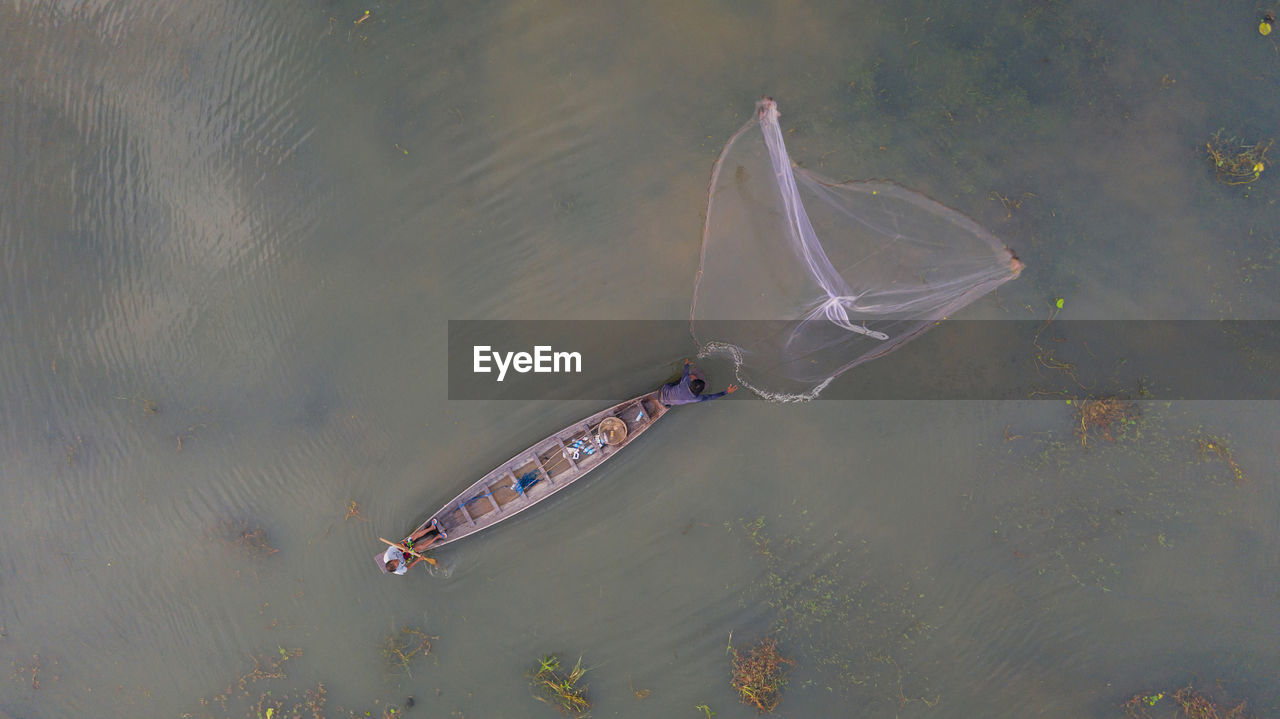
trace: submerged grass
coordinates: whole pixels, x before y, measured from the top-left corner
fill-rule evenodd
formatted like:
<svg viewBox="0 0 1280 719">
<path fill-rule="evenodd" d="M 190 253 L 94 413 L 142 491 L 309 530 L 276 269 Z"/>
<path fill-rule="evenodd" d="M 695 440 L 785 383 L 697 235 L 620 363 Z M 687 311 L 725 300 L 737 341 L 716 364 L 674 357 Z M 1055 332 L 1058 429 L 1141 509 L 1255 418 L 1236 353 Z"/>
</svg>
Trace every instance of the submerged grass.
<svg viewBox="0 0 1280 719">
<path fill-rule="evenodd" d="M 399 706 L 379 700 L 373 702 L 376 709 L 354 709 L 330 705 L 325 685 L 320 682 L 290 683 L 285 666 L 303 653 L 301 649 L 280 646 L 275 652 L 252 656 L 253 668 L 230 683 L 219 693 L 199 700 L 199 708 L 179 715 L 184 719 L 215 719 L 237 717 L 249 717 L 253 719 L 354 719 L 358 717 L 396 719 L 404 713 Z M 411 698 L 406 701 L 405 707 L 413 705 Z"/>
<path fill-rule="evenodd" d="M 1173 549 L 1194 514 L 1216 503 L 1221 517 L 1231 512 L 1230 481 L 1211 465 L 1224 463 L 1236 485 L 1245 484 L 1245 474 L 1226 441 L 1197 427 L 1195 417 L 1172 402 L 1134 401 L 1123 396 L 1146 397 L 1143 381 L 1132 387 L 1119 387 L 1106 368 L 1124 365 L 1125 358 L 1109 356 L 1104 347 L 1090 347 L 1086 337 L 1060 337 L 1049 331 L 1063 302 L 1059 300 L 1032 342 L 1038 366 L 1048 370 L 1041 375 L 1049 386 L 1032 394 L 1065 397 L 1072 419 L 1044 432 L 1014 425 L 1006 426 L 997 464 L 1010 458 L 1022 465 L 994 474 L 984 493 L 1004 499 L 997 505 L 992 539 L 1007 546 L 1010 556 L 1033 566 L 1037 575 L 1064 574 L 1081 586 L 1110 591 L 1123 579 L 1125 562 L 1133 562 L 1135 552 Z M 1089 371 L 1053 357 L 1058 351 L 1091 358 Z M 1101 386 L 1114 387 L 1109 394 L 1079 398 L 1077 390 Z"/>
<path fill-rule="evenodd" d="M 411 666 L 416 660 L 429 654 L 431 649 L 431 641 L 437 637 L 429 635 L 415 627 L 407 626 L 391 633 L 384 639 L 381 648 L 382 655 L 387 664 L 388 669 L 394 672 L 403 672 L 412 678 Z"/>
<path fill-rule="evenodd" d="M 256 557 L 268 557 L 280 551 L 270 543 L 267 533 L 262 527 L 250 525 L 246 520 L 227 519 L 218 523 L 213 530 L 214 535 L 225 544 L 234 548 L 247 556 Z"/>
<path fill-rule="evenodd" d="M 742 701 L 765 713 L 774 711 L 781 700 L 781 693 L 787 682 L 788 667 L 794 662 L 782 656 L 778 650 L 776 640 L 769 637 L 761 640 L 744 655 L 732 648 L 732 685 Z"/>
<path fill-rule="evenodd" d="M 924 573 L 900 567 L 880 568 L 870 542 L 830 536 L 815 538 L 817 529 L 802 509 L 799 516 L 779 516 L 785 526 L 798 528 L 798 535 L 773 535 L 764 518 L 741 522 L 740 527 L 750 539 L 764 572 L 748 591 L 769 607 L 769 627 L 762 633 L 792 649 L 794 659 L 778 662 L 806 672 L 799 688 L 823 688 L 869 711 L 893 710 L 917 701 L 930 706 L 938 701 L 915 654 L 918 643 L 929 636 L 934 628 L 916 613 L 927 593 L 922 585 L 929 579 Z M 892 583 L 878 582 L 876 576 L 892 576 Z M 731 644 L 727 653 L 736 654 Z"/>
<path fill-rule="evenodd" d="M 1101 403 L 1096 409 L 1077 412 L 1068 433 L 1061 431 L 1033 432 L 1015 427 L 1001 446 L 1003 455 L 1022 464 L 986 489 L 994 496 L 1007 498 L 996 506 L 992 539 L 1007 546 L 1011 556 L 1034 566 L 1038 575 L 1065 575 L 1081 586 L 1111 591 L 1124 579 L 1126 565 L 1138 560 L 1143 552 L 1173 549 L 1198 514 L 1215 505 L 1221 521 L 1231 522 L 1231 492 L 1245 481 L 1245 471 L 1224 439 L 1195 426 L 1195 417 L 1164 402 L 1142 402 L 1142 412 Z M 1096 437 L 1112 441 L 1094 443 Z M 1091 449 L 1082 453 L 1082 443 Z"/>
<path fill-rule="evenodd" d="M 566 672 L 562 671 L 561 662 L 557 655 L 551 654 L 540 658 L 538 667 L 532 676 L 531 683 L 537 699 L 550 704 L 566 715 L 582 718 L 586 716 L 591 707 L 591 703 L 587 696 L 588 686 L 580 683 L 587 670 L 582 665 L 581 656 L 572 669 Z"/>
</svg>

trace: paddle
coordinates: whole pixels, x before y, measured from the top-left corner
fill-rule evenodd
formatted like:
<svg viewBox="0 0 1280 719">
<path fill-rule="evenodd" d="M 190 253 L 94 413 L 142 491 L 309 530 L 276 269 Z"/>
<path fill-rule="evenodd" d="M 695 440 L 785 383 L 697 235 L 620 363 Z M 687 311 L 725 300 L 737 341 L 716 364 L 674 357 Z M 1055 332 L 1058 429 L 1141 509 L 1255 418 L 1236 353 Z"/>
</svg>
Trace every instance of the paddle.
<svg viewBox="0 0 1280 719">
<path fill-rule="evenodd" d="M 415 557 L 420 560 L 425 561 L 434 567 L 438 564 L 436 560 L 418 553 L 411 549 L 406 547 L 401 544 L 395 543 L 380 537 L 379 540 L 391 546 L 396 547 L 402 551 Z"/>
</svg>

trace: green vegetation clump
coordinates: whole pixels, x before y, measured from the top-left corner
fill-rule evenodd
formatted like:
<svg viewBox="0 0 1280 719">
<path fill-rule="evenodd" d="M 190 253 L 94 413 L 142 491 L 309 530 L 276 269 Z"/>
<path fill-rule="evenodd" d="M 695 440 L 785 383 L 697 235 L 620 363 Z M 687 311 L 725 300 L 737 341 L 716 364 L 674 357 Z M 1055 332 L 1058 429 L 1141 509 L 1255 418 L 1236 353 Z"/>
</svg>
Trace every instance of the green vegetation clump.
<svg viewBox="0 0 1280 719">
<path fill-rule="evenodd" d="M 539 666 L 532 676 L 532 685 L 535 691 L 535 698 L 550 704 L 566 715 L 584 718 L 591 707 L 591 703 L 587 696 L 587 686 L 580 683 L 587 670 L 583 668 L 581 656 L 572 669 L 563 673 L 559 658 L 552 653 L 539 659 Z"/>
</svg>

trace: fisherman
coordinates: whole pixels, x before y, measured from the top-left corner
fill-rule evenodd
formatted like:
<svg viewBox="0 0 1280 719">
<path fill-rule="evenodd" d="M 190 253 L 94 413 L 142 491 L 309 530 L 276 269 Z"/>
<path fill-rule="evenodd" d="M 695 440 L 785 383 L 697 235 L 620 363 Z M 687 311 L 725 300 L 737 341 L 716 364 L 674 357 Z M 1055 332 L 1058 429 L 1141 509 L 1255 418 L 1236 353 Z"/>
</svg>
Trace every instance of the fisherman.
<svg viewBox="0 0 1280 719">
<path fill-rule="evenodd" d="M 666 384 L 661 389 L 660 399 L 664 406 L 671 406 L 695 403 L 715 399 L 736 391 L 738 387 L 731 383 L 725 391 L 707 395 L 701 394 L 707 384 L 699 371 L 686 359 L 680 381 Z"/>
<path fill-rule="evenodd" d="M 399 575 L 405 574 L 410 566 L 424 559 L 430 563 L 434 564 L 435 560 L 416 556 L 411 560 L 406 559 L 406 550 L 415 555 L 419 554 L 447 536 L 434 518 L 429 524 L 415 532 L 403 541 L 401 545 L 389 545 L 382 558 L 386 572 Z"/>
<path fill-rule="evenodd" d="M 388 546 L 382 557 L 386 571 L 393 574 L 399 575 L 403 575 L 407 572 L 408 568 L 404 553 L 400 547 L 392 546 Z"/>
</svg>

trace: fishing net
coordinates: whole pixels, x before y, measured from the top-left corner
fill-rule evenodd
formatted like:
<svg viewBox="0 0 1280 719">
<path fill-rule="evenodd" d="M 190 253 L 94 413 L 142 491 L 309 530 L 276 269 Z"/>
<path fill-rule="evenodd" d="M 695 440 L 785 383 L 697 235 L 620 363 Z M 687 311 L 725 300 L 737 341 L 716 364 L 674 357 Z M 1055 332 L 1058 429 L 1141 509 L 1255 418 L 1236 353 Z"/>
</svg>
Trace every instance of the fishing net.
<svg viewBox="0 0 1280 719">
<path fill-rule="evenodd" d="M 918 193 L 884 181 L 838 183 L 792 165 L 784 145 L 776 104 L 767 98 L 757 104 L 757 116 L 731 137 L 713 167 L 701 257 L 690 316 L 691 330 L 702 356 L 722 354 L 736 362 L 738 382 L 767 398 L 785 402 L 812 399 L 837 376 L 855 366 L 888 353 L 1019 273 L 1023 265 L 1000 241 L 968 217 Z"/>
</svg>

